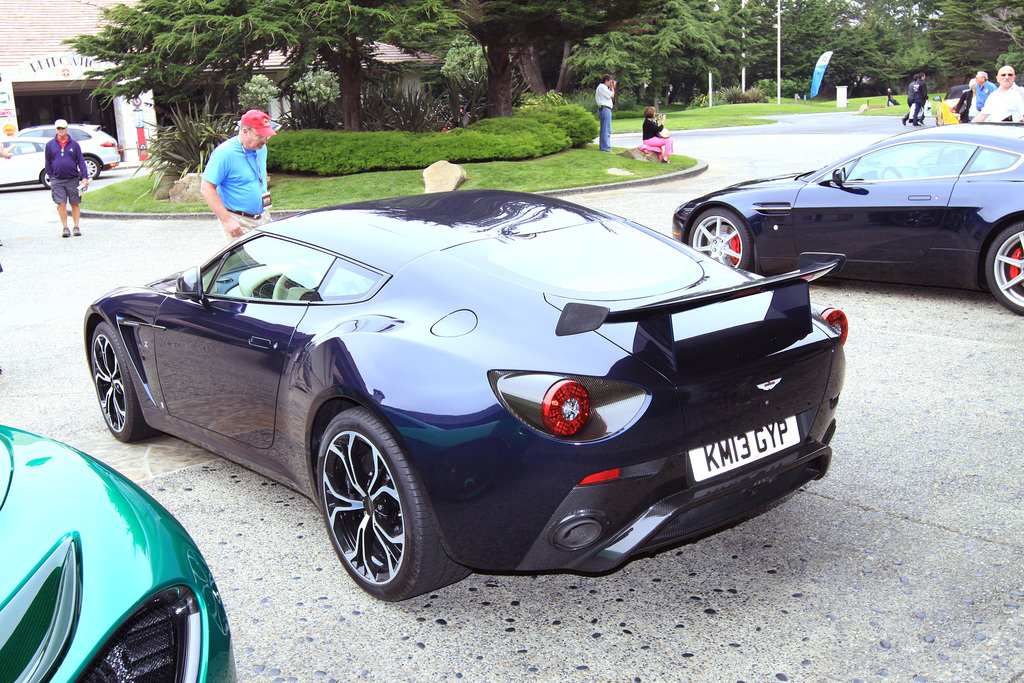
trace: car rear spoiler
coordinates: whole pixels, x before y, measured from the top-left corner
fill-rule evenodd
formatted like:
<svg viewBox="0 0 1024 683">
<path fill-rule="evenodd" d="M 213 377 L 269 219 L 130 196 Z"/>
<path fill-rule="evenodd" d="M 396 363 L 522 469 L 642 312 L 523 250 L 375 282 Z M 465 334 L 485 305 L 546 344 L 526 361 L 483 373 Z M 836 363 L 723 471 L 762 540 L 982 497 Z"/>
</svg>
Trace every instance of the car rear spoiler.
<svg viewBox="0 0 1024 683">
<path fill-rule="evenodd" d="M 607 307 L 588 303 L 568 302 L 563 308 L 555 330 L 556 336 L 567 336 L 598 330 L 604 323 L 625 322 L 638 322 L 766 292 L 774 291 L 794 284 L 800 281 L 809 282 L 826 275 L 838 273 L 846 262 L 845 254 L 809 253 L 800 254 L 797 270 L 774 276 L 756 279 L 737 285 L 678 297 L 639 307 L 614 311 Z"/>
</svg>

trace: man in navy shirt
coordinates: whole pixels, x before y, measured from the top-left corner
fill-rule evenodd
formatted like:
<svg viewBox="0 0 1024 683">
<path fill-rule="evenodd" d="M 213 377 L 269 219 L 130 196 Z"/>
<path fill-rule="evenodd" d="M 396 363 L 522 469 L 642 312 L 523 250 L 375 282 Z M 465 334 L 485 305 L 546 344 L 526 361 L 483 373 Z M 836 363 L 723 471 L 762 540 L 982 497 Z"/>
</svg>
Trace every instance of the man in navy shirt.
<svg viewBox="0 0 1024 683">
<path fill-rule="evenodd" d="M 52 198 L 57 207 L 63 230 L 62 237 L 67 238 L 71 236 L 68 226 L 67 204 L 70 203 L 73 222 L 73 236 L 80 236 L 80 206 L 81 199 L 80 188 L 87 188 L 90 180 L 88 170 L 79 144 L 67 134 L 67 120 L 59 119 L 55 121 L 56 137 L 50 140 L 45 147 L 45 170 L 50 179 Z"/>
</svg>

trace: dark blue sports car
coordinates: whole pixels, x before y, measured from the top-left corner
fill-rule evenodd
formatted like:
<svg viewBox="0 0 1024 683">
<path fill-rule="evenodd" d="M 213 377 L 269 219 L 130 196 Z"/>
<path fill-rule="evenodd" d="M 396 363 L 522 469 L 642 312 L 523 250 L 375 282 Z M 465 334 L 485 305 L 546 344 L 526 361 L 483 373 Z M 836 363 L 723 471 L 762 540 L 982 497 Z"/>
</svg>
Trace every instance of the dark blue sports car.
<svg viewBox="0 0 1024 683">
<path fill-rule="evenodd" d="M 767 279 L 733 270 L 645 227 L 563 201 L 502 191 L 429 194 L 333 207 L 274 222 L 237 240 L 205 264 L 141 287 L 117 289 L 91 305 L 85 320 L 86 350 L 102 413 L 113 436 L 128 442 L 161 431 L 179 436 L 295 488 L 317 502 L 343 566 L 363 589 L 382 600 L 403 600 L 456 581 L 472 571 L 610 570 L 632 556 L 691 539 L 754 514 L 828 471 L 844 368 L 845 315 L 810 305 L 808 282 L 838 265 L 826 255 L 810 255 L 796 272 Z"/>
<path fill-rule="evenodd" d="M 673 236 L 724 264 L 764 274 L 782 273 L 796 266 L 800 252 L 841 252 L 848 257 L 839 277 L 886 282 L 929 285 L 990 291 L 999 302 L 1015 313 L 1024 314 L 1024 195 L 1019 191 L 1024 181 L 1024 124 L 975 124 L 916 130 L 884 140 L 821 170 L 796 176 L 746 182 L 692 200 L 675 210 Z"/>
</svg>

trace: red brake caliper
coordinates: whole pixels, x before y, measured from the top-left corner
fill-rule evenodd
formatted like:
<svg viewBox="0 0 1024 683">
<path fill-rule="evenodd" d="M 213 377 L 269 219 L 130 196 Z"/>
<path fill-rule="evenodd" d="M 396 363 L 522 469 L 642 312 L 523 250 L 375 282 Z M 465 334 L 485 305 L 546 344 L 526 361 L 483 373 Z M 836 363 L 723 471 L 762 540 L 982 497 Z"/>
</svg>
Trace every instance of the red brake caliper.
<svg viewBox="0 0 1024 683">
<path fill-rule="evenodd" d="M 1021 274 L 1021 269 L 1015 266 L 1008 266 L 1008 275 L 1011 280 L 1016 278 Z M 1012 252 L 1011 257 L 1016 260 L 1020 260 L 1024 251 L 1020 246 Z"/>
<path fill-rule="evenodd" d="M 730 241 L 729 245 L 731 250 L 735 253 L 740 253 L 741 245 L 741 241 L 738 235 L 733 237 Z M 733 261 L 733 266 L 739 263 L 739 259 L 734 257 L 730 257 Z"/>
</svg>

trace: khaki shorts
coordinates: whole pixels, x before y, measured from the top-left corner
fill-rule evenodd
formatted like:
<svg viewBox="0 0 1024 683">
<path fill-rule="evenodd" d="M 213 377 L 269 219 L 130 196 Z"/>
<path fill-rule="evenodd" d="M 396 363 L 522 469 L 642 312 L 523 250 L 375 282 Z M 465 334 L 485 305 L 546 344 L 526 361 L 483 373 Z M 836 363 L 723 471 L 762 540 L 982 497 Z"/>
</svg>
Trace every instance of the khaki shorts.
<svg viewBox="0 0 1024 683">
<path fill-rule="evenodd" d="M 264 211 L 257 220 L 247 216 L 243 216 L 233 213 L 231 213 L 243 230 L 243 235 L 253 229 L 266 223 L 270 220 L 269 212 Z M 227 242 L 232 242 L 235 238 L 228 231 L 223 221 L 217 219 Z"/>
</svg>

